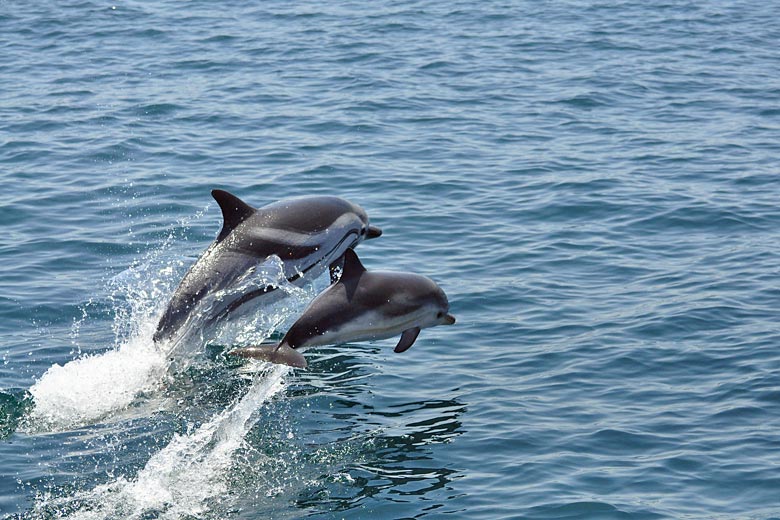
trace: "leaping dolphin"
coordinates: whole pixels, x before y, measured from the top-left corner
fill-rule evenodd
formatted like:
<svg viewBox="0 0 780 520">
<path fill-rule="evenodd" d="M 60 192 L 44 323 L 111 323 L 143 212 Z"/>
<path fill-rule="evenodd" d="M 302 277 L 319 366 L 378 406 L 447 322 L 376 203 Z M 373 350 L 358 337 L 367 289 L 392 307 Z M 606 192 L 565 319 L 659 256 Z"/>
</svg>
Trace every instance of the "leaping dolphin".
<svg viewBox="0 0 780 520">
<path fill-rule="evenodd" d="M 285 276 L 290 282 L 299 284 L 317 277 L 330 266 L 332 271 L 348 248 L 357 246 L 363 240 L 381 236 L 381 229 L 370 225 L 366 212 L 359 206 L 341 198 L 332 196 L 315 196 L 287 199 L 256 209 L 227 191 L 216 189 L 211 192 L 223 212 L 223 225 L 218 236 L 183 277 L 160 320 L 153 338 L 158 341 L 172 338 L 190 318 L 192 312 L 205 297 L 227 288 L 271 256 L 276 255 L 281 259 Z M 275 290 L 271 285 L 233 296 L 210 310 L 209 320 L 217 320 L 247 302 Z"/>
<path fill-rule="evenodd" d="M 446 295 L 438 285 L 427 277 L 410 273 L 378 272 L 366 271 L 353 249 L 345 251 L 343 271 L 340 280 L 326 289 L 309 304 L 278 345 L 264 345 L 233 349 L 230 354 L 303 368 L 307 366 L 306 360 L 297 349 L 356 341 L 384 339 L 402 334 L 394 352 L 403 352 L 412 346 L 421 329 L 442 324 L 455 324 L 455 319 L 449 312 L 449 305 Z"/>
</svg>

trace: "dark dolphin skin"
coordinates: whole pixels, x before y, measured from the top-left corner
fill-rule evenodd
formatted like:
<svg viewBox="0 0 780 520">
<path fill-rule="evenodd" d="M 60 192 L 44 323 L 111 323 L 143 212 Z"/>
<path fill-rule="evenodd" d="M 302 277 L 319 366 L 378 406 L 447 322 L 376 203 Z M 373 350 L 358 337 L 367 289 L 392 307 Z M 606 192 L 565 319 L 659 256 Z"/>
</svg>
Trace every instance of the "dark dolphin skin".
<svg viewBox="0 0 780 520">
<path fill-rule="evenodd" d="M 374 272 L 366 270 L 353 250 L 349 249 L 345 252 L 343 273 L 340 280 L 329 287 L 309 304 L 278 345 L 264 345 L 235 349 L 230 354 L 303 368 L 307 366 L 305 358 L 296 349 L 329 344 L 339 344 L 354 341 L 383 339 L 402 334 L 394 352 L 403 352 L 412 346 L 422 328 L 455 323 L 455 318 L 448 313 L 449 305 L 446 295 L 438 285 L 427 277 L 415 274 L 390 272 Z"/>
<path fill-rule="evenodd" d="M 313 196 L 287 199 L 256 209 L 225 190 L 214 189 L 212 194 L 222 210 L 223 225 L 218 236 L 183 277 L 160 320 L 153 338 L 155 342 L 172 338 L 188 320 L 193 310 L 207 296 L 228 288 L 272 255 L 277 255 L 282 261 L 285 277 L 292 283 L 301 283 L 306 279 L 314 279 L 327 268 L 336 266 L 347 249 L 356 246 L 364 240 L 381 236 L 381 229 L 369 225 L 367 213 L 359 206 L 341 198 L 332 196 Z M 271 285 L 233 296 L 215 306 L 207 317 L 211 321 L 220 319 L 243 304 L 276 290 Z"/>
</svg>

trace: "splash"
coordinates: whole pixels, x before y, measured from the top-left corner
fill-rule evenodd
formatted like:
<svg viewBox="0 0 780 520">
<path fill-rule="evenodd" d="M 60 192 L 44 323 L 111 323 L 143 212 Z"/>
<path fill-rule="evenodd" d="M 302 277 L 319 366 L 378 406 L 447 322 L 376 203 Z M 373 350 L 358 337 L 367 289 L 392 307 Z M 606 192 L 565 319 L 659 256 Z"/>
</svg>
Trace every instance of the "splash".
<svg viewBox="0 0 780 520">
<path fill-rule="evenodd" d="M 63 366 L 53 365 L 30 390 L 35 405 L 26 421 L 28 430 L 57 431 L 82 426 L 104 418 L 116 411 L 127 408 L 140 393 L 153 391 L 160 386 L 166 375 L 167 365 L 165 356 L 153 346 L 143 341 L 136 340 L 124 344 L 119 348 L 100 355 L 85 357 L 69 362 Z"/>
<path fill-rule="evenodd" d="M 132 271 L 117 278 L 128 295 L 126 307 L 117 307 L 114 329 L 120 346 L 101 354 L 81 357 L 62 366 L 55 364 L 30 389 L 35 405 L 26 422 L 28 431 L 58 431 L 92 424 L 135 404 L 139 395 L 157 393 L 176 373 L 184 371 L 202 351 L 208 341 L 216 340 L 223 344 L 259 342 L 269 336 L 311 293 L 286 282 L 281 261 L 276 257 L 272 257 L 245 276 L 236 284 L 207 298 L 195 310 L 183 333 L 170 342 L 154 343 L 152 337 L 161 309 L 159 302 L 166 302 L 164 285 L 171 285 L 140 271 Z M 250 305 L 228 321 L 212 327 L 207 323 L 214 310 L 236 296 L 267 285 L 279 286 L 278 295 L 294 296 L 273 307 Z M 173 270 L 163 269 L 155 271 L 170 274 Z M 128 339 L 121 339 L 124 334 L 130 335 Z M 146 266 L 145 271 L 154 270 Z"/>
<path fill-rule="evenodd" d="M 262 341 L 291 313 L 298 300 L 311 294 L 287 283 L 280 258 L 273 257 L 252 269 L 230 286 L 200 302 L 178 336 L 168 341 L 155 343 L 152 338 L 158 320 L 173 291 L 192 260 L 171 255 L 172 246 L 180 243 L 191 221 L 202 217 L 207 208 L 185 221 L 164 240 L 162 245 L 133 263 L 128 269 L 108 280 L 108 303 L 114 312 L 113 328 L 114 346 L 99 354 L 82 354 L 95 351 L 95 345 L 81 346 L 78 341 L 79 331 L 88 317 L 87 308 L 95 302 L 91 299 L 83 309 L 83 316 L 73 323 L 72 342 L 79 357 L 63 365 L 55 364 L 30 388 L 35 406 L 22 423 L 22 430 L 34 432 L 65 430 L 92 424 L 137 404 L 138 395 L 156 393 L 168 383 L 173 374 L 187 369 L 209 340 L 226 344 Z M 223 323 L 213 324 L 207 319 L 238 296 L 268 285 L 277 286 L 273 300 L 284 300 L 284 296 L 295 295 L 293 303 L 279 309 L 260 308 L 256 305 L 244 305 L 236 316 L 231 315 L 227 326 Z M 262 298 L 265 305 L 271 303 L 270 298 Z"/>
<path fill-rule="evenodd" d="M 39 511 L 62 510 L 73 504 L 78 504 L 77 509 L 64 517 L 77 520 L 199 517 L 210 510 L 214 501 L 220 502 L 228 493 L 228 475 L 236 451 L 242 446 L 245 436 L 259 418 L 258 409 L 284 388 L 284 377 L 290 369 L 286 366 L 266 365 L 265 369 L 255 377 L 247 393 L 232 405 L 189 434 L 175 436 L 169 444 L 151 457 L 143 469 L 134 478 L 121 477 L 88 491 L 81 491 L 67 498 L 45 498 L 35 505 Z"/>
<path fill-rule="evenodd" d="M 53 365 L 29 390 L 35 403 L 22 428 L 33 433 L 65 430 L 129 416 L 152 416 L 168 394 L 195 359 L 197 370 L 225 370 L 224 366 L 214 365 L 202 355 L 209 340 L 225 345 L 261 342 L 313 297 L 322 282 L 299 288 L 287 282 L 281 260 L 273 256 L 223 291 L 206 298 L 196 308 L 180 335 L 168 342 L 155 343 L 152 339 L 159 316 L 189 262 L 166 258 L 167 245 L 111 279 L 109 300 L 114 311 L 113 327 L 115 347 L 101 354 L 84 355 L 63 365 Z M 198 517 L 214 508 L 224 510 L 219 504 L 229 499 L 229 477 L 236 453 L 243 445 L 246 434 L 259 419 L 258 409 L 284 388 L 284 378 L 290 367 L 253 363 L 254 372 L 247 372 L 248 367 L 235 371 L 236 377 L 252 377 L 252 383 L 246 393 L 195 429 L 184 434 L 175 434 L 169 444 L 151 456 L 140 471 L 119 476 L 109 473 L 109 482 L 88 489 L 56 490 L 39 494 L 30 513 L 34 516 L 83 519 L 168 518 Z M 207 318 L 233 298 L 267 285 L 278 287 L 272 306 L 267 299 L 252 305 L 242 305 L 239 312 L 231 312 L 227 320 L 212 325 Z M 87 312 L 73 327 L 73 342 L 77 352 L 90 351 L 78 343 L 80 326 L 88 319 Z"/>
<path fill-rule="evenodd" d="M 167 375 L 167 352 L 150 341 L 157 318 L 185 264 L 183 259 L 170 260 L 167 256 L 176 236 L 172 233 L 160 247 L 108 281 L 108 302 L 114 310 L 113 330 L 115 338 L 113 348 L 99 354 L 85 354 L 63 365 L 56 364 L 49 368 L 29 390 L 35 405 L 22 424 L 22 430 L 34 432 L 47 431 L 60 431 L 94 423 L 130 406 L 139 394 L 153 392 L 163 384 Z M 74 323 L 72 343 L 78 353 L 95 349 L 80 346 L 78 335 L 81 326 L 88 318 L 85 306 L 83 317 Z"/>
</svg>

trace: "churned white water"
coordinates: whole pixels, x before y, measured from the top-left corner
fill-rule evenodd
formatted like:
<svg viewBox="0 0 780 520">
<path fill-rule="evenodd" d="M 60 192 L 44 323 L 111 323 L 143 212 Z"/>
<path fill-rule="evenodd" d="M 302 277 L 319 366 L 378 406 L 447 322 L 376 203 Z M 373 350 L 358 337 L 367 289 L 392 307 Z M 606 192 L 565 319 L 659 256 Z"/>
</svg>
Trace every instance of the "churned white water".
<svg viewBox="0 0 780 520">
<path fill-rule="evenodd" d="M 290 369 L 285 366 L 269 365 L 256 376 L 248 391 L 230 406 L 190 433 L 174 436 L 170 443 L 151 457 L 141 471 L 131 478 L 121 476 L 109 482 L 65 498 L 43 497 L 36 506 L 41 510 L 62 507 L 64 503 L 77 504 L 75 511 L 63 517 L 82 520 L 101 519 L 133 519 L 150 517 L 171 519 L 199 515 L 208 511 L 211 500 L 220 500 L 227 490 L 227 477 L 233 461 L 233 455 L 242 445 L 246 434 L 259 418 L 262 405 L 284 389 L 284 378 Z"/>
<path fill-rule="evenodd" d="M 51 367 L 30 390 L 36 404 L 27 420 L 31 428 L 39 430 L 63 430 L 94 422 L 130 405 L 140 393 L 154 391 L 164 380 L 167 368 L 166 355 L 147 339 L 135 338 L 116 349 L 97 355 L 80 358 L 61 366 L 57 364 Z"/>
<path fill-rule="evenodd" d="M 183 259 L 170 260 L 166 257 L 173 239 L 172 234 L 161 248 L 154 251 L 109 281 L 107 299 L 114 312 L 114 327 L 115 345 L 104 353 L 86 354 L 62 365 L 53 364 L 30 389 L 35 405 L 26 421 L 27 429 L 33 431 L 60 431 L 94 423 L 131 405 L 139 394 L 154 391 L 160 387 L 168 372 L 170 350 L 174 345 L 155 344 L 152 338 L 159 316 L 185 266 Z M 78 325 L 73 332 L 78 334 Z"/>
</svg>

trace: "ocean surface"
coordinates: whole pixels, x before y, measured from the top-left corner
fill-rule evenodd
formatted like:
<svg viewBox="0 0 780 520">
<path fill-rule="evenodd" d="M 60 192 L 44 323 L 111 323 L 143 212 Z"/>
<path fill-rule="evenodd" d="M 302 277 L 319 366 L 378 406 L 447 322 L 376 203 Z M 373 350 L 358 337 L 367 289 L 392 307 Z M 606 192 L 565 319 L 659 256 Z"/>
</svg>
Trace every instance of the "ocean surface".
<svg viewBox="0 0 780 520">
<path fill-rule="evenodd" d="M 616 1 L 184 2 L 0 1 L 0 519 L 438 519 L 780 519 L 780 3 L 752 1 Z M 307 371 L 235 360 L 225 350 L 281 336 L 311 299 L 328 284 L 324 277 L 301 289 L 287 288 L 289 298 L 228 321 L 218 335 L 192 325 L 186 348 L 166 352 L 150 340 L 157 321 L 182 275 L 220 231 L 221 214 L 209 190 L 226 188 L 256 207 L 301 194 L 337 194 L 363 206 L 384 235 L 357 248 L 368 269 L 409 271 L 430 276 L 447 292 L 457 325 L 424 330 L 409 352 L 393 354 L 394 340 L 323 347 L 308 353 Z"/>
</svg>

